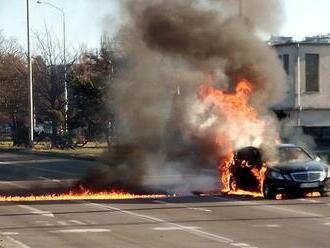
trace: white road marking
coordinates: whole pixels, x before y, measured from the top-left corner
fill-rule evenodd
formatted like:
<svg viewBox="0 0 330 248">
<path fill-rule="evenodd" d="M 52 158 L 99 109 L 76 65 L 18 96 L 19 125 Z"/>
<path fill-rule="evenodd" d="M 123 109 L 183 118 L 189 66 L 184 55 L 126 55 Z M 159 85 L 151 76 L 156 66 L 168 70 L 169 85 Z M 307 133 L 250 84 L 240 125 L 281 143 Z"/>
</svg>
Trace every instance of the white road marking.
<svg viewBox="0 0 330 248">
<path fill-rule="evenodd" d="M 54 214 L 48 211 L 44 211 L 36 208 L 30 207 L 32 206 L 22 205 L 16 205 L 19 207 L 26 209 L 30 211 L 30 213 L 36 214 L 48 217 L 53 217 L 53 218 L 55 217 Z"/>
<path fill-rule="evenodd" d="M 307 202 L 316 203 L 320 203 L 320 201 L 319 200 L 307 199 L 302 198 L 297 200 Z"/>
<path fill-rule="evenodd" d="M 48 231 L 51 233 L 96 233 L 109 232 L 112 230 L 108 229 L 62 229 L 64 230 L 60 230 Z"/>
<path fill-rule="evenodd" d="M 16 232 L 1 232 L 1 235 L 17 235 L 20 233 Z"/>
<path fill-rule="evenodd" d="M 196 208 L 190 207 L 187 209 L 193 210 L 207 212 L 211 212 L 213 211 L 208 209 L 202 208 Z"/>
<path fill-rule="evenodd" d="M 299 210 L 297 210 L 286 208 L 282 206 L 281 207 L 272 205 L 273 206 L 269 205 L 261 205 L 262 208 L 267 209 L 267 208 L 277 210 L 281 212 L 284 211 L 293 213 L 307 216 L 316 217 L 325 217 L 322 215 L 310 212 Z"/>
<path fill-rule="evenodd" d="M 153 230 L 162 231 L 168 231 L 177 230 L 181 230 L 183 229 L 179 227 L 175 227 L 171 226 L 173 227 L 158 227 L 152 228 Z M 191 226 L 185 226 L 185 228 L 190 229 L 198 229 L 201 227 Z"/>
<path fill-rule="evenodd" d="M 250 248 L 252 247 L 248 244 L 244 243 L 231 243 L 230 245 L 237 247 L 245 247 Z"/>
<path fill-rule="evenodd" d="M 45 180 L 50 180 L 54 182 L 61 182 L 61 180 L 48 178 L 46 177 L 41 176 L 37 178 Z"/>
<path fill-rule="evenodd" d="M 302 215 L 304 215 L 312 217 L 324 217 L 326 216 L 310 212 L 300 210 L 296 210 L 292 209 L 279 205 L 270 205 L 262 203 L 255 202 L 241 201 L 235 201 L 235 203 L 239 203 L 241 202 L 245 204 L 246 205 L 251 205 L 248 207 L 255 208 L 266 210 L 271 210 L 271 209 L 279 211 L 277 212 L 282 212 L 284 211 Z"/>
<path fill-rule="evenodd" d="M 13 238 L 14 237 L 7 236 L 6 238 L 17 245 L 21 248 L 31 248 L 31 247 Z"/>
<path fill-rule="evenodd" d="M 261 227 L 265 228 L 263 227 L 270 228 L 277 228 L 281 226 L 277 224 L 263 224 L 265 225 L 259 224 L 261 225 L 251 225 L 254 227 Z"/>
<path fill-rule="evenodd" d="M 212 240 L 217 242 L 229 244 L 236 243 L 232 239 L 222 236 L 196 229 L 190 229 L 185 226 L 175 223 L 166 221 L 162 219 L 147 215 L 140 214 L 130 211 L 124 210 L 117 208 L 101 204 L 86 202 L 87 205 L 98 207 L 103 209 L 107 209 L 112 211 L 116 211 L 132 216 L 143 219 L 158 223 L 165 224 L 169 226 L 176 227 L 183 231 L 200 237 Z"/>
<path fill-rule="evenodd" d="M 87 224 L 81 221 L 75 220 L 70 220 L 67 222 L 69 222 L 79 225 L 85 225 Z"/>
</svg>

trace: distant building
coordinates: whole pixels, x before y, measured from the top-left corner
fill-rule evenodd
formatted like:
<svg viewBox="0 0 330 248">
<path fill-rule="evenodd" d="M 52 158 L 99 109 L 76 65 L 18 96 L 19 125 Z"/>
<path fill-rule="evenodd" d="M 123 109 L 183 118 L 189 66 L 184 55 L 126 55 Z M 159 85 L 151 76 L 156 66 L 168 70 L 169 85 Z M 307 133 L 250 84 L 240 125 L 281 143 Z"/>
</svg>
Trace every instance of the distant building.
<svg viewBox="0 0 330 248">
<path fill-rule="evenodd" d="M 292 37 L 284 36 L 271 36 L 270 41 L 269 39 L 268 44 L 273 45 L 280 44 L 291 43 L 293 42 L 293 38 Z"/>
<path fill-rule="evenodd" d="M 284 70 L 287 74 L 288 86 L 289 86 L 287 98 L 273 108 L 280 118 L 286 118 L 292 122 L 296 126 L 303 128 L 304 133 L 312 135 L 318 145 L 326 145 L 330 146 L 330 42 L 329 44 L 330 36 L 317 36 L 313 37 L 307 37 L 303 42 L 289 42 L 273 44 L 274 49 L 277 51 L 279 58 L 282 62 Z"/>
<path fill-rule="evenodd" d="M 310 43 L 330 43 L 330 34 L 326 34 L 328 35 L 320 35 L 305 37 L 305 40 L 304 38 L 303 42 Z"/>
</svg>

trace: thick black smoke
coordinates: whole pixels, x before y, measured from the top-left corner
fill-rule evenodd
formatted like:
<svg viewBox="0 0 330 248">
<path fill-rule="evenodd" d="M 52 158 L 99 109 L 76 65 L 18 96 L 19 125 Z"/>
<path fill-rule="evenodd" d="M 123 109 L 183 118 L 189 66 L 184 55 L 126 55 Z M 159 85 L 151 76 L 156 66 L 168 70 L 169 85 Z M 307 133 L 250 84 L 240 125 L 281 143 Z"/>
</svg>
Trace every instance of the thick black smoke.
<svg viewBox="0 0 330 248">
<path fill-rule="evenodd" d="M 115 98 L 114 103 L 117 112 L 121 144 L 122 159 L 118 160 L 109 158 L 110 170 L 102 175 L 111 175 L 110 185 L 114 182 L 120 182 L 121 186 L 157 184 L 165 188 L 172 184 L 177 191 L 195 190 L 203 185 L 207 188 L 213 187 L 215 182 L 208 177 L 200 176 L 206 168 L 216 168 L 220 156 L 227 152 L 226 147 L 219 148 L 215 143 L 215 134 L 221 130 L 231 131 L 231 126 L 219 119 L 205 128 L 212 118 L 212 109 L 203 107 L 197 96 L 198 87 L 205 80 L 206 76 L 211 74 L 213 79 L 212 84 L 222 90 L 231 91 L 235 88 L 237 81 L 243 78 L 250 80 L 255 90 L 252 103 L 263 117 L 268 112 L 269 107 L 282 98 L 286 90 L 283 71 L 274 52 L 260 37 L 268 32 L 274 31 L 281 15 L 281 5 L 279 0 L 250 0 L 244 1 L 242 16 L 237 15 L 237 1 L 158 0 L 122 1 L 123 15 L 126 19 L 118 34 L 122 51 L 127 57 L 128 65 L 112 88 Z M 136 159 L 134 153 L 122 151 L 131 146 L 138 150 L 140 159 Z M 267 135 L 269 140 L 274 140 L 276 135 L 275 125 Z M 274 125 L 272 118 L 267 116 L 266 121 Z"/>
</svg>

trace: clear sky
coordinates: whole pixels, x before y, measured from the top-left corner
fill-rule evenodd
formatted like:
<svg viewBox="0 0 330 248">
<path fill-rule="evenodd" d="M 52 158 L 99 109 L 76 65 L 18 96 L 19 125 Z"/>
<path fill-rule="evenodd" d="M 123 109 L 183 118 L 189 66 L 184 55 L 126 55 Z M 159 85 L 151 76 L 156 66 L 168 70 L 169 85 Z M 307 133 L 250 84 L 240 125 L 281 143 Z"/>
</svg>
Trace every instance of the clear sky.
<svg viewBox="0 0 330 248">
<path fill-rule="evenodd" d="M 98 46 L 101 33 L 104 28 L 113 33 L 115 32 L 116 27 L 120 21 L 118 0 L 46 0 L 65 10 L 66 15 L 67 37 L 67 46 L 77 48 L 82 44 L 91 48 Z M 330 33 L 330 0 L 282 0 L 284 4 L 286 19 L 280 34 L 292 36 L 296 39 L 300 39 L 305 36 L 312 35 Z M 26 44 L 26 0 L 0 0 L 0 27 L 6 36 L 10 36 L 16 38 L 25 48 Z M 58 39 L 62 40 L 62 17 L 60 12 L 50 6 L 43 4 L 37 4 L 35 0 L 30 0 L 31 18 L 31 27 L 32 31 L 43 32 L 46 26 Z M 108 24 L 104 25 L 105 17 Z"/>
<path fill-rule="evenodd" d="M 104 23 L 106 18 L 107 22 L 113 25 L 106 25 L 106 29 L 111 33 L 115 32 L 115 27 L 120 19 L 118 15 L 119 11 L 118 0 L 48 0 L 44 2 L 52 3 L 65 11 L 66 25 L 67 47 L 73 47 L 77 48 L 82 45 L 92 48 L 98 46 L 102 31 L 105 26 Z M 0 0 L 0 28 L 6 36 L 16 38 L 23 47 L 26 47 L 26 0 Z M 50 6 L 45 4 L 37 4 L 37 0 L 30 0 L 30 23 L 31 33 L 36 32 L 41 33 L 45 31 L 45 27 L 58 39 L 62 42 L 62 16 L 61 12 Z M 33 43 L 32 35 L 31 39 Z"/>
<path fill-rule="evenodd" d="M 321 34 L 326 34 L 330 33 L 330 0 L 282 0 L 284 3 L 286 15 L 286 20 L 284 25 L 281 31 L 281 33 L 285 35 L 292 36 L 297 39 L 300 39 L 306 36 L 316 35 Z"/>
</svg>

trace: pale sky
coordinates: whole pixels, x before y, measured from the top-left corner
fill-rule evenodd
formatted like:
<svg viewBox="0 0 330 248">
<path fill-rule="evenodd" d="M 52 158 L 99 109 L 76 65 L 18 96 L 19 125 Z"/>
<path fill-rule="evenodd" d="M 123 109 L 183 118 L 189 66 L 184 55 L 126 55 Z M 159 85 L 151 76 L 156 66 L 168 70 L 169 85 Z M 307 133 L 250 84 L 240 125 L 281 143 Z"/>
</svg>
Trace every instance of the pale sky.
<svg viewBox="0 0 330 248">
<path fill-rule="evenodd" d="M 105 18 L 108 23 L 114 23 L 110 25 L 106 25 L 106 29 L 111 33 L 115 33 L 115 27 L 120 22 L 118 0 L 47 0 L 43 2 L 49 2 L 65 11 L 66 35 L 67 48 L 73 47 L 77 48 L 82 44 L 90 48 L 97 47 L 104 27 Z M 0 0 L 0 30 L 2 30 L 5 36 L 9 36 L 17 39 L 22 46 L 26 48 L 26 25 L 26 0 Z M 63 21 L 61 12 L 50 6 L 45 4 L 37 4 L 37 0 L 30 0 L 30 23 L 31 33 L 38 32 L 41 33 L 45 31 L 45 24 L 50 32 L 61 42 L 63 36 L 62 25 Z M 33 36 L 31 35 L 31 46 L 33 49 Z"/>
<path fill-rule="evenodd" d="M 77 48 L 83 44 L 89 48 L 93 48 L 98 46 L 101 33 L 105 27 L 110 33 L 114 33 L 121 18 L 119 14 L 119 0 L 46 0 L 49 2 L 63 9 L 66 13 L 67 41 L 67 47 L 73 47 Z M 284 3 L 286 20 L 279 34 L 293 37 L 298 40 L 306 36 L 330 33 L 330 0 L 282 0 Z M 0 30 L 3 30 L 4 34 L 17 39 L 22 46 L 26 48 L 26 0 L 0 0 Z M 48 5 L 42 4 L 37 4 L 35 0 L 30 0 L 31 31 L 43 32 L 46 25 L 53 35 L 61 41 L 62 37 L 62 16 L 60 12 Z M 105 17 L 108 24 L 104 25 Z"/>
</svg>

